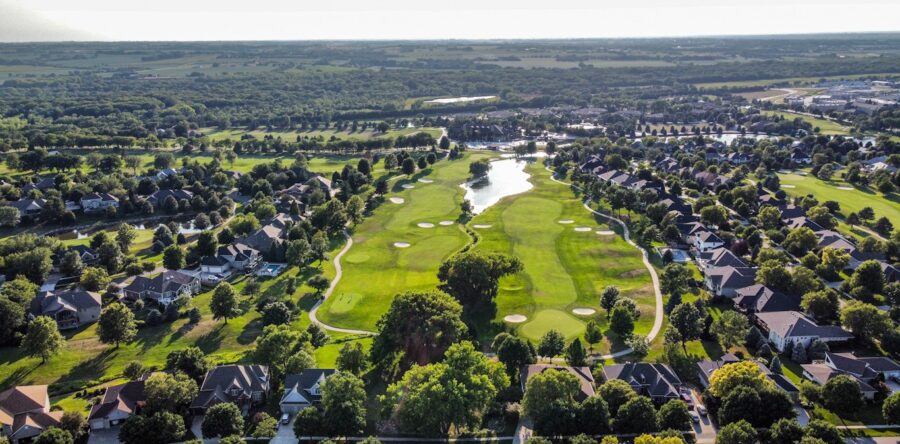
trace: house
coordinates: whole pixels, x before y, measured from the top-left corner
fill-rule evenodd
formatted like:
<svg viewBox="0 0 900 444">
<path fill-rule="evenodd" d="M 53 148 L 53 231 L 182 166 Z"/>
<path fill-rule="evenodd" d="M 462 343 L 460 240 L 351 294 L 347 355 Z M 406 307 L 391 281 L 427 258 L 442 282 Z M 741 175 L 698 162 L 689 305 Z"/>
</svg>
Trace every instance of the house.
<svg viewBox="0 0 900 444">
<path fill-rule="evenodd" d="M 151 194 L 146 200 L 156 208 L 161 207 L 167 199 L 170 196 L 174 198 L 176 202 L 183 200 L 191 200 L 193 196 L 193 193 L 189 191 L 178 189 L 160 189 Z"/>
<path fill-rule="evenodd" d="M 77 252 L 81 260 L 84 265 L 93 265 L 97 264 L 100 258 L 98 253 L 93 249 L 86 245 L 75 245 L 67 247 L 67 251 L 73 251 Z"/>
<path fill-rule="evenodd" d="M 520 383 L 523 394 L 526 389 L 528 380 L 538 374 L 550 371 L 563 371 L 571 373 L 578 378 L 580 385 L 580 390 L 575 398 L 580 402 L 594 395 L 594 390 L 595 382 L 589 367 L 582 367 L 560 366 L 549 364 L 532 364 L 523 367 L 520 372 Z"/>
<path fill-rule="evenodd" d="M 650 397 L 655 403 L 663 403 L 669 400 L 679 398 L 682 382 L 671 368 L 665 364 L 639 362 L 641 363 L 628 363 L 603 366 L 603 372 L 605 380 L 619 379 L 628 383 L 639 394 Z"/>
<path fill-rule="evenodd" d="M 698 261 L 701 266 L 701 270 L 708 270 L 717 267 L 723 267 L 727 266 L 736 267 L 748 267 L 748 264 L 743 260 L 726 248 L 720 247 L 719 248 L 711 249 L 704 251 L 698 254 Z"/>
<path fill-rule="evenodd" d="M 755 284 L 746 287 L 740 288 L 735 292 L 734 301 L 735 306 L 738 310 L 751 315 L 757 313 L 780 311 L 800 311 L 801 297 L 796 295 L 789 295 L 779 292 L 774 291 L 763 285 L 759 284 Z"/>
<path fill-rule="evenodd" d="M 131 416 L 139 413 L 146 403 L 145 381 L 152 373 L 147 373 L 137 380 L 107 387 L 101 401 L 92 406 L 88 418 L 89 425 L 92 430 L 108 429 L 117 426 Z"/>
<path fill-rule="evenodd" d="M 55 177 L 50 177 L 39 180 L 37 183 L 32 183 L 30 182 L 22 186 L 21 190 L 23 195 L 27 194 L 33 190 L 38 190 L 42 192 L 45 192 L 56 187 Z"/>
<path fill-rule="evenodd" d="M 702 186 L 711 189 L 715 189 L 720 186 L 728 184 L 730 180 L 727 176 L 723 176 L 715 173 L 709 172 L 699 172 L 694 175 L 694 179 Z"/>
<path fill-rule="evenodd" d="M 198 394 L 191 406 L 191 410 L 196 414 L 202 414 L 210 407 L 216 404 L 226 402 L 234 403 L 240 407 L 245 415 L 250 407 L 264 402 L 270 387 L 268 367 L 259 365 L 227 365 L 214 368 L 207 372 Z"/>
<path fill-rule="evenodd" d="M 826 352 L 824 360 L 802 365 L 804 377 L 818 384 L 823 385 L 833 378 L 839 375 L 846 375 L 856 380 L 865 398 L 872 401 L 877 391 L 875 386 L 880 385 L 880 381 L 895 380 L 900 377 L 900 364 L 893 360 L 885 357 L 877 357 L 861 358 L 849 353 L 836 353 Z"/>
<path fill-rule="evenodd" d="M 789 343 L 808 347 L 813 340 L 819 339 L 825 342 L 840 342 L 852 339 L 853 335 L 845 330 L 838 326 L 825 325 L 821 326 L 804 314 L 796 311 L 779 311 L 775 312 L 757 313 L 756 318 L 761 327 L 768 332 L 768 340 L 773 343 L 779 352 L 783 352 Z"/>
<path fill-rule="evenodd" d="M 99 293 L 77 289 L 58 292 L 40 293 L 31 301 L 30 312 L 36 316 L 48 316 L 55 320 L 60 330 L 77 328 L 98 321 L 102 307 L 102 299 Z"/>
<path fill-rule="evenodd" d="M 717 361 L 703 360 L 697 362 L 697 374 L 699 382 L 704 389 L 709 387 L 711 375 L 717 370 L 727 365 L 742 361 L 733 354 L 725 354 Z M 799 395 L 799 389 L 787 378 L 782 375 L 774 373 L 765 365 L 758 361 L 753 361 L 759 368 L 762 373 L 780 389 L 788 393 L 792 398 L 797 399 Z"/>
<path fill-rule="evenodd" d="M 260 257 L 259 251 L 243 243 L 238 242 L 233 244 L 225 246 L 220 246 L 216 254 L 226 259 L 232 268 L 237 269 L 250 269 L 254 267 L 258 264 Z"/>
<path fill-rule="evenodd" d="M 39 216 L 43 210 L 46 204 L 46 200 L 42 198 L 35 199 L 23 198 L 8 204 L 8 206 L 15 208 L 19 211 L 20 218 L 29 217 L 35 218 Z"/>
<path fill-rule="evenodd" d="M 682 236 L 683 240 L 685 244 L 693 244 L 697 233 L 704 231 L 708 231 L 706 227 L 700 222 L 692 221 L 694 222 L 689 222 L 679 223 L 676 225 L 680 232 Z"/>
<path fill-rule="evenodd" d="M 725 266 L 723 267 L 714 267 L 704 271 L 704 282 L 707 289 L 716 296 L 734 298 L 736 295 L 737 290 L 751 285 L 755 283 L 756 275 L 756 268 L 744 267 Z"/>
<path fill-rule="evenodd" d="M 0 424 L 3 434 L 14 444 L 29 442 L 48 428 L 52 426 L 58 426 L 62 417 L 63 411 L 50 411 L 50 402 L 46 385 L 35 385 L 33 386 L 19 386 L 0 392 Z"/>
<path fill-rule="evenodd" d="M 119 202 L 117 198 L 107 193 L 90 193 L 90 194 L 83 196 L 80 201 L 80 205 L 85 213 L 100 212 L 105 210 L 110 207 L 116 208 L 119 206 Z"/>
<path fill-rule="evenodd" d="M 206 256 L 200 259 L 200 266 L 201 272 L 205 274 L 224 275 L 230 274 L 231 266 L 228 260 L 222 256 L 217 255 L 215 256 Z"/>
<path fill-rule="evenodd" d="M 259 252 L 267 253 L 273 250 L 274 247 L 279 247 L 283 242 L 282 237 L 284 230 L 272 224 L 268 224 L 242 238 L 239 242 L 246 245 Z"/>
<path fill-rule="evenodd" d="M 320 385 L 326 378 L 335 373 L 335 369 L 308 369 L 298 374 L 291 374 L 286 376 L 284 388 L 284 394 L 279 404 L 282 413 L 293 415 L 299 412 L 305 408 L 317 403 L 321 400 Z"/>
<path fill-rule="evenodd" d="M 724 241 L 712 231 L 699 231 L 694 234 L 692 245 L 700 252 L 702 252 L 724 246 Z"/>
<path fill-rule="evenodd" d="M 132 300 L 151 300 L 160 305 L 168 305 L 181 296 L 192 296 L 200 291 L 200 278 L 180 271 L 167 270 L 153 277 L 149 277 L 145 275 L 136 276 L 132 282 L 123 289 L 125 296 Z"/>
</svg>

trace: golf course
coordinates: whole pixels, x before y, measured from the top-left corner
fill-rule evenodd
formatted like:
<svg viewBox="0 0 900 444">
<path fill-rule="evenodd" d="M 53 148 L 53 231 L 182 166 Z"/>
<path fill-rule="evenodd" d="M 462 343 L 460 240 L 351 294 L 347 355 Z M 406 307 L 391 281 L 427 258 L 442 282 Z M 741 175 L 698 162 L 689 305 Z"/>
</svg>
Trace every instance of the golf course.
<svg viewBox="0 0 900 444">
<path fill-rule="evenodd" d="M 619 226 L 612 227 L 586 210 L 580 198 L 565 185 L 554 181 L 538 160 L 523 165 L 532 189 L 502 199 L 471 219 L 467 225 L 477 238 L 475 251 L 511 253 L 524 263 L 523 272 L 501 279 L 493 322 L 517 329 L 524 337 L 535 340 L 551 329 L 556 329 L 569 339 L 582 335 L 589 320 L 596 319 L 606 331 L 606 316 L 598 306 L 599 294 L 606 285 L 618 286 L 623 294 L 636 300 L 642 313 L 634 332 L 647 335 L 653 325 L 655 302 L 651 278 L 642 261 L 641 253 L 622 239 Z M 496 158 L 497 154 L 473 152 L 461 160 L 440 162 L 416 176 L 393 182 L 392 189 L 381 206 L 352 232 L 353 245 L 340 260 L 344 275 L 318 312 L 318 320 L 334 327 L 373 330 L 378 319 L 387 309 L 394 295 L 403 291 L 433 289 L 438 283 L 437 270 L 441 262 L 471 242 L 472 238 L 457 221 L 465 191 L 459 186 L 468 180 L 468 165 L 473 161 L 487 157 Z M 604 352 L 624 348 L 613 332 L 607 332 L 607 337 L 598 349 Z"/>
</svg>

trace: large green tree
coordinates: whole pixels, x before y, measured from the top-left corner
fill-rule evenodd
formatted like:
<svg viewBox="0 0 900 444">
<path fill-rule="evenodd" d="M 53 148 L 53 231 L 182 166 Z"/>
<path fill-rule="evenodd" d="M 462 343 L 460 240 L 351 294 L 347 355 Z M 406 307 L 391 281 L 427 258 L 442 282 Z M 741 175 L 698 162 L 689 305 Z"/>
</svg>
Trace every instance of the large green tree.
<svg viewBox="0 0 900 444">
<path fill-rule="evenodd" d="M 210 302 L 210 308 L 215 319 L 224 319 L 227 325 L 228 318 L 236 316 L 238 308 L 237 294 L 233 287 L 227 282 L 221 282 L 216 287 Z"/>
<path fill-rule="evenodd" d="M 441 282 L 439 288 L 454 297 L 463 305 L 476 305 L 480 303 L 492 301 L 498 293 L 498 283 L 500 278 L 506 275 L 517 273 L 522 269 L 522 262 L 516 257 L 500 253 L 488 253 L 472 251 L 456 254 L 442 263 L 438 272 L 438 278 Z"/>
<path fill-rule="evenodd" d="M 215 404 L 206 411 L 201 427 L 202 433 L 204 438 L 212 438 L 243 434 L 244 424 L 244 420 L 239 408 L 236 404 L 228 402 Z"/>
<path fill-rule="evenodd" d="M 57 324 L 52 318 L 45 316 L 37 316 L 29 325 L 26 333 L 22 340 L 21 347 L 31 356 L 40 356 L 43 364 L 50 357 L 60 352 L 65 344 L 65 339 L 59 332 Z"/>
<path fill-rule="evenodd" d="M 331 436 L 355 436 L 363 432 L 366 424 L 366 404 L 367 400 L 365 388 L 363 381 L 351 373 L 338 372 L 325 379 L 320 388 L 322 393 L 321 405 L 323 412 L 324 425 Z"/>
<path fill-rule="evenodd" d="M 99 338 L 101 342 L 108 344 L 113 343 L 117 349 L 122 342 L 128 343 L 136 336 L 137 332 L 136 324 L 133 312 L 122 303 L 115 302 L 105 307 L 101 313 L 98 323 L 97 332 Z"/>
</svg>

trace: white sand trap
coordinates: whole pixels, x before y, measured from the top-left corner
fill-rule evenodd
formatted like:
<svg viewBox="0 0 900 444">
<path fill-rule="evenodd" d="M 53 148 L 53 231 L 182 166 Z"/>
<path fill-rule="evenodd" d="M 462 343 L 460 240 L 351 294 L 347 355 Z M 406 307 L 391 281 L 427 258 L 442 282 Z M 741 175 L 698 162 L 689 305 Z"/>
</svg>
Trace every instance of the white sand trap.
<svg viewBox="0 0 900 444">
<path fill-rule="evenodd" d="M 401 204 L 405 203 L 405 199 L 398 197 L 392 197 L 389 199 L 391 203 L 397 204 Z"/>
<path fill-rule="evenodd" d="M 433 183 L 433 180 L 425 178 L 422 178 L 418 179 L 419 182 L 427 184 L 432 183 Z"/>
<path fill-rule="evenodd" d="M 577 232 L 589 232 L 593 229 L 589 227 L 577 227 L 573 229 Z"/>
<path fill-rule="evenodd" d="M 508 315 L 504 317 L 504 321 L 511 323 L 522 323 L 526 321 L 527 321 L 527 317 L 523 315 L 517 314 L 511 314 L 513 315 Z"/>
<path fill-rule="evenodd" d="M 411 189 L 415 188 L 415 186 L 411 184 L 404 184 L 403 183 L 402 188 L 407 189 Z"/>
<path fill-rule="evenodd" d="M 838 186 L 837 189 L 842 190 L 854 190 L 854 188 L 852 187 L 842 186 Z"/>
<path fill-rule="evenodd" d="M 780 186 L 783 188 L 790 189 L 796 188 L 795 185 L 791 185 L 785 184 Z"/>
<path fill-rule="evenodd" d="M 571 311 L 575 314 L 582 316 L 588 316 L 592 315 L 596 313 L 596 310 L 591 308 L 576 308 Z"/>
<path fill-rule="evenodd" d="M 478 229 L 484 229 L 491 228 L 492 225 L 488 224 L 477 224 L 473 225 L 473 228 Z"/>
<path fill-rule="evenodd" d="M 412 245 L 406 242 L 395 242 L 393 245 L 398 248 L 407 248 L 411 246 Z"/>
<path fill-rule="evenodd" d="M 439 225 L 444 226 L 449 226 L 454 224 L 454 221 L 446 220 L 447 221 L 443 221 L 439 222 Z"/>
<path fill-rule="evenodd" d="M 610 230 L 599 230 L 595 232 L 599 235 L 615 235 L 615 232 Z"/>
<path fill-rule="evenodd" d="M 559 220 L 558 223 L 563 224 L 570 224 L 574 223 L 574 220 L 567 219 L 565 220 Z"/>
<path fill-rule="evenodd" d="M 431 223 L 423 222 L 419 223 L 416 225 L 421 228 L 434 228 L 435 225 Z"/>
</svg>

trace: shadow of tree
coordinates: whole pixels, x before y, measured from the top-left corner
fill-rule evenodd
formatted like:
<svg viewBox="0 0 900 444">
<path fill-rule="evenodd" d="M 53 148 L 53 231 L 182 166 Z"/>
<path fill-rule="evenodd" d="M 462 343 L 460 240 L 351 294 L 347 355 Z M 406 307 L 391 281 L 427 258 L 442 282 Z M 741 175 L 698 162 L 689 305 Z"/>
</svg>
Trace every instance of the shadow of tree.
<svg viewBox="0 0 900 444">
<path fill-rule="evenodd" d="M 186 334 L 193 330 L 197 324 L 190 322 L 183 325 L 171 335 L 169 336 L 168 345 L 170 345 L 176 341 L 180 339 Z"/>
<path fill-rule="evenodd" d="M 157 326 L 147 327 L 140 329 L 136 338 L 135 342 L 140 345 L 143 350 L 147 350 L 161 343 L 165 337 L 171 333 L 172 329 L 172 325 L 169 321 L 165 323 Z"/>
<path fill-rule="evenodd" d="M 262 321 L 258 318 L 247 323 L 237 339 L 237 343 L 244 345 L 252 344 L 261 333 L 263 328 Z"/>
<path fill-rule="evenodd" d="M 82 361 L 70 369 L 65 376 L 61 377 L 59 381 L 64 381 L 79 380 L 83 379 L 88 380 L 94 379 L 100 375 L 104 375 L 111 365 L 110 361 L 118 351 L 113 346 L 109 346 L 99 354 L 89 359 Z"/>
<path fill-rule="evenodd" d="M 195 345 L 203 351 L 204 353 L 209 354 L 217 351 L 220 347 L 224 337 L 225 324 L 221 323 L 219 326 L 202 336 L 196 341 Z"/>
<path fill-rule="evenodd" d="M 12 372 L 4 377 L 0 382 L 0 390 L 4 390 L 11 387 L 21 384 L 29 374 L 39 367 L 40 363 L 38 362 L 37 364 L 28 368 L 24 366 L 16 369 Z"/>
</svg>

